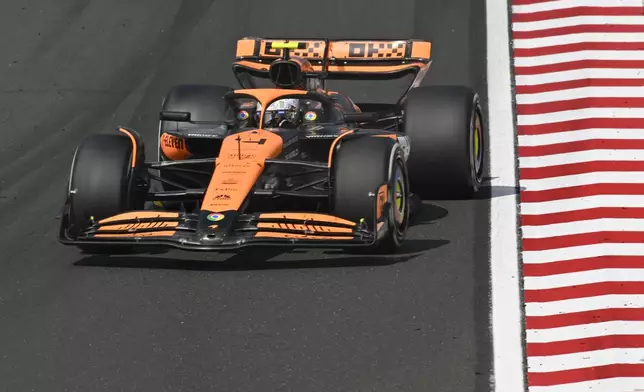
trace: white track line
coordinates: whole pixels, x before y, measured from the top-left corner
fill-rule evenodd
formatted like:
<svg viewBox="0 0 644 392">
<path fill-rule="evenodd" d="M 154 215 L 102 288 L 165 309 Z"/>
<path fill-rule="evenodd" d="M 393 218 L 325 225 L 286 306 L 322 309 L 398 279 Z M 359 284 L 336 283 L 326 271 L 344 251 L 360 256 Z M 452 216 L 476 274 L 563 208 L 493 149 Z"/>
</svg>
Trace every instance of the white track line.
<svg viewBox="0 0 644 392">
<path fill-rule="evenodd" d="M 581 246 L 535 251 L 523 251 L 523 260 L 524 264 L 540 264 L 561 261 L 603 256 L 644 256 L 644 243 L 601 243 Z"/>
<path fill-rule="evenodd" d="M 599 16 L 579 16 L 528 22 L 517 22 L 513 23 L 513 30 L 518 32 L 529 31 L 537 31 L 551 29 L 574 26 L 589 25 L 629 25 L 636 26 L 644 24 L 644 16 Z"/>
<path fill-rule="evenodd" d="M 638 184 L 644 182 L 644 172 L 593 172 L 581 174 L 549 178 L 544 179 L 526 180 L 521 180 L 519 185 L 529 191 L 538 191 L 556 189 L 567 187 L 580 186 L 604 183 L 623 183 Z"/>
<path fill-rule="evenodd" d="M 546 37 L 535 38 L 515 39 L 513 44 L 514 48 L 527 49 L 539 48 L 571 44 L 591 42 L 611 42 L 615 43 L 626 42 L 644 42 L 644 38 L 642 33 L 598 33 L 592 32 L 590 33 L 584 33 L 565 35 Z"/>
<path fill-rule="evenodd" d="M 644 232 L 644 219 L 622 218 L 617 219 L 609 218 L 603 218 L 601 219 L 595 219 L 538 226 L 523 226 L 522 229 L 523 238 L 537 239 L 540 238 L 548 238 L 558 236 L 572 235 L 605 231 L 618 232 L 622 231 L 635 232 Z"/>
<path fill-rule="evenodd" d="M 615 349 L 609 349 L 548 356 L 534 356 L 528 357 L 528 372 L 543 372 L 562 371 L 576 369 L 610 365 L 619 363 L 624 364 L 639 364 L 644 356 L 644 349 L 640 348 L 619 348 Z"/>
<path fill-rule="evenodd" d="M 535 157 L 522 157 L 519 159 L 521 168 L 537 168 L 585 162 L 608 161 L 644 161 L 644 150 L 622 150 L 608 149 L 606 150 L 600 150 L 582 151 Z"/>
<path fill-rule="evenodd" d="M 490 225 L 491 295 L 494 377 L 493 383 L 495 392 L 519 392 L 525 389 L 524 383 L 522 322 L 519 278 L 517 224 L 517 208 L 515 195 L 506 195 L 502 193 L 503 188 L 512 188 L 516 186 L 515 163 L 515 130 L 513 124 L 512 84 L 510 68 L 510 51 L 508 9 L 508 0 L 486 0 L 487 46 L 487 86 L 494 86 L 488 90 L 489 134 L 492 197 L 490 203 Z"/>
<path fill-rule="evenodd" d="M 587 284 L 609 282 L 631 282 L 644 281 L 644 269 L 614 269 L 608 268 L 608 269 L 585 271 L 555 275 L 539 277 L 524 277 L 524 290 L 546 290 L 550 289 L 577 286 Z M 640 332 L 644 335 L 644 330 Z"/>
<path fill-rule="evenodd" d="M 585 108 L 583 109 L 569 110 L 530 115 L 520 114 L 517 120 L 519 126 L 530 125 L 541 125 L 569 121 L 597 118 L 624 118 L 635 119 L 644 118 L 644 108 Z"/>
<path fill-rule="evenodd" d="M 644 79 L 644 69 L 632 68 L 621 69 L 619 68 L 587 68 L 579 70 L 573 70 L 547 73 L 530 75 L 521 75 L 521 69 L 517 70 L 516 81 L 516 86 L 528 86 L 584 79 Z"/>
<path fill-rule="evenodd" d="M 530 94 L 516 94 L 516 100 L 517 104 L 533 104 L 571 100 L 575 99 L 590 98 L 621 97 L 634 97 L 638 98 L 643 96 L 644 86 L 622 87 L 618 86 L 598 87 L 590 86 L 556 91 L 552 91 Z M 641 55 L 644 60 L 644 51 L 642 51 Z"/>
<path fill-rule="evenodd" d="M 521 213 L 525 215 L 534 215 L 555 213 L 582 210 L 603 207 L 644 207 L 644 195 L 595 195 L 585 197 L 539 202 L 521 203 Z"/>
<path fill-rule="evenodd" d="M 612 308 L 631 309 L 636 312 L 640 310 L 644 305 L 644 295 L 605 295 L 603 296 L 587 297 L 540 303 L 534 302 L 528 302 L 525 307 L 526 311 L 526 316 L 550 316 Z"/>
<path fill-rule="evenodd" d="M 515 56 L 515 66 L 520 67 L 526 67 L 547 65 L 564 63 L 588 59 L 599 60 L 644 60 L 644 51 L 640 50 L 625 50 L 621 51 L 615 50 L 581 50 L 568 52 L 527 57 Z M 607 96 L 613 96 L 612 94 Z"/>
<path fill-rule="evenodd" d="M 631 378 L 625 377 L 618 377 L 606 379 L 550 386 L 538 386 L 530 387 L 528 391 L 531 392 L 644 392 L 644 388 L 642 385 L 642 378 L 640 377 Z"/>
<path fill-rule="evenodd" d="M 552 1 L 544 3 L 540 3 L 525 5 L 516 5 L 512 6 L 512 11 L 516 14 L 529 13 L 558 10 L 584 6 L 589 7 L 632 7 L 641 8 L 642 4 L 641 0 L 560 0 L 558 1 Z"/>
<path fill-rule="evenodd" d="M 553 144 L 596 139 L 644 139 L 644 128 L 642 129 L 589 129 L 566 132 L 561 132 L 552 134 L 534 135 L 521 135 L 518 137 L 519 147 L 549 145 Z"/>
<path fill-rule="evenodd" d="M 526 341 L 529 343 L 546 343 L 588 338 L 616 335 L 644 335 L 644 321 L 619 321 L 611 321 L 589 324 L 546 329 L 530 329 L 526 330 Z"/>
</svg>

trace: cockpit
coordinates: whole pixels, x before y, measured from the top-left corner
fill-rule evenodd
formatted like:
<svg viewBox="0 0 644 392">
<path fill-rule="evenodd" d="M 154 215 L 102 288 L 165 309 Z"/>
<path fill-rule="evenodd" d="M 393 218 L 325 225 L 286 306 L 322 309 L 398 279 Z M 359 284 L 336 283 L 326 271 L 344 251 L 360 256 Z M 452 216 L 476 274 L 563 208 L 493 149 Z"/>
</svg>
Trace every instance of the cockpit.
<svg viewBox="0 0 644 392">
<path fill-rule="evenodd" d="M 253 97 L 242 96 L 244 97 L 235 96 L 230 101 L 230 106 L 235 118 L 236 125 L 240 128 L 260 128 L 267 129 L 279 128 L 284 129 L 306 129 L 311 126 L 342 124 L 344 122 L 343 109 L 335 100 L 312 97 L 308 95 L 298 94 L 290 96 L 286 95 L 270 101 L 265 111 L 260 101 Z"/>
</svg>

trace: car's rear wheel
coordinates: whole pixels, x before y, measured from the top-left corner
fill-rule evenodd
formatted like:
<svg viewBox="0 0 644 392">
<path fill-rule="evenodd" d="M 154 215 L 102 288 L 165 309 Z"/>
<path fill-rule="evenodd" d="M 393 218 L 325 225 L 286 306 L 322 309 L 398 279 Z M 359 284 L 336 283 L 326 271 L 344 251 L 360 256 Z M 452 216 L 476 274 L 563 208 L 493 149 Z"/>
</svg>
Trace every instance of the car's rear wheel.
<svg viewBox="0 0 644 392">
<path fill-rule="evenodd" d="M 410 206 L 408 177 L 403 152 L 400 146 L 395 140 L 385 137 L 364 136 L 343 141 L 339 149 L 335 152 L 333 162 L 333 196 L 331 214 L 356 222 L 363 221 L 369 230 L 377 232 L 379 228 L 374 226 L 377 218 L 376 206 L 378 197 L 385 196 L 390 208 L 384 208 L 386 230 L 386 236 L 380 238 L 372 250 L 381 253 L 393 252 L 402 245 L 408 227 Z M 384 195 L 378 192 L 384 190 Z M 382 185 L 386 186 L 379 190 Z"/>
<path fill-rule="evenodd" d="M 70 200 L 69 220 L 71 232 L 76 236 L 91 225 L 91 221 L 97 221 L 124 212 L 143 209 L 148 185 L 147 179 L 135 174 L 135 169 L 132 164 L 134 159 L 141 160 L 144 156 L 141 151 L 135 151 L 131 138 L 123 134 L 96 134 L 88 137 L 80 144 L 75 153 L 72 165 L 68 191 Z M 89 252 L 104 252 L 107 247 L 81 245 L 80 248 Z"/>
<path fill-rule="evenodd" d="M 424 198 L 428 198 L 438 195 L 447 195 L 459 197 L 471 197 L 480 189 L 486 167 L 485 154 L 487 139 L 478 95 L 470 88 L 458 86 L 431 86 L 412 89 L 407 98 L 404 119 L 404 131 L 411 139 L 411 152 L 408 162 L 410 181 L 413 192 Z"/>
</svg>

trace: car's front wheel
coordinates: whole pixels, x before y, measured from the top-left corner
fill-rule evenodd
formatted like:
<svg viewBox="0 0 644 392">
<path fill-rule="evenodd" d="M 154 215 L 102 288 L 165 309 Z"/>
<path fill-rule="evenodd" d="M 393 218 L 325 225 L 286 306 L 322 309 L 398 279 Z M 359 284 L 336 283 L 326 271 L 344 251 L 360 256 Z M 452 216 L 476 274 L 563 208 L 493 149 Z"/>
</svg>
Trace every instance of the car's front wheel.
<svg viewBox="0 0 644 392">
<path fill-rule="evenodd" d="M 403 243 L 409 223 L 409 214 L 410 208 L 408 175 L 403 152 L 399 144 L 393 138 L 365 136 L 346 139 L 334 155 L 332 168 L 333 178 L 333 191 L 332 214 L 356 222 L 364 222 L 370 231 L 386 233 L 384 237 L 379 239 L 374 250 L 383 253 L 395 252 Z M 381 225 L 388 225 L 383 231 Z M 378 219 L 381 223 L 377 224 Z"/>
<path fill-rule="evenodd" d="M 92 221 L 97 221 L 124 212 L 143 209 L 149 183 L 146 178 L 141 178 L 136 175 L 135 167 L 144 156 L 140 149 L 136 150 L 132 142 L 132 138 L 125 134 L 95 134 L 86 138 L 78 147 L 75 153 L 72 165 L 68 191 L 69 195 L 69 220 L 71 233 L 77 235 L 90 226 Z M 87 251 L 97 251 L 100 247 L 82 245 L 78 246 Z"/>
</svg>

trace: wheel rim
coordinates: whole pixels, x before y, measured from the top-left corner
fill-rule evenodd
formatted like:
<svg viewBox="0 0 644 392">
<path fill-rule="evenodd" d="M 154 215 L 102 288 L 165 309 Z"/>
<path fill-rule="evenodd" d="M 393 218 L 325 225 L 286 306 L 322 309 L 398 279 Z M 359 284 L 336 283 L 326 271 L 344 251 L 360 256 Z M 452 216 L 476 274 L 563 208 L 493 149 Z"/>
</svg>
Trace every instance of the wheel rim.
<svg viewBox="0 0 644 392">
<path fill-rule="evenodd" d="M 473 144 L 474 166 L 476 177 L 480 177 L 482 171 L 484 151 L 483 150 L 483 131 L 481 122 L 481 118 L 478 111 L 475 116 L 473 138 Z"/>
<path fill-rule="evenodd" d="M 407 206 L 406 193 L 406 189 L 404 173 L 402 169 L 398 163 L 396 166 L 394 178 L 394 206 L 395 204 L 394 213 L 394 217 L 396 222 L 399 230 L 404 221 Z"/>
</svg>

